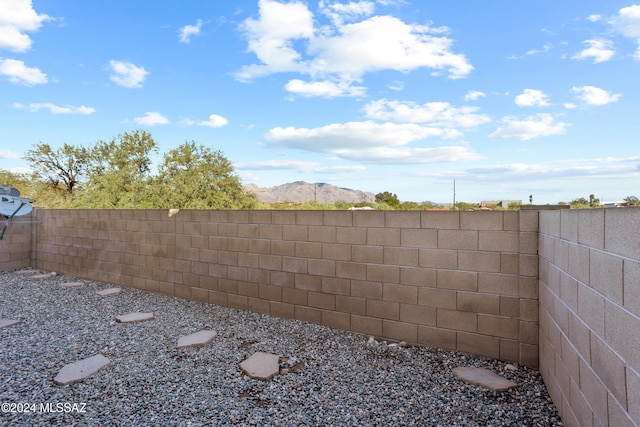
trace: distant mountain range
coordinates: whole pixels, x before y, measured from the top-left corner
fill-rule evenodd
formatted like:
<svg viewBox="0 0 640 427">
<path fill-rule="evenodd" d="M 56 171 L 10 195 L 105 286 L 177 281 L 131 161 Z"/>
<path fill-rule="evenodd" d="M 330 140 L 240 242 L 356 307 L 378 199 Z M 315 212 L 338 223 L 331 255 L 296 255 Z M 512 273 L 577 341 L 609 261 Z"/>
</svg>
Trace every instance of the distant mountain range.
<svg viewBox="0 0 640 427">
<path fill-rule="evenodd" d="M 372 193 L 338 187 L 325 183 L 307 183 L 303 181 L 292 182 L 269 188 L 263 188 L 253 184 L 244 185 L 245 190 L 256 194 L 259 200 L 269 203 L 282 202 L 303 202 L 316 201 L 321 203 L 332 204 L 338 201 L 344 201 L 349 203 L 370 202 L 375 202 L 375 195 Z"/>
</svg>

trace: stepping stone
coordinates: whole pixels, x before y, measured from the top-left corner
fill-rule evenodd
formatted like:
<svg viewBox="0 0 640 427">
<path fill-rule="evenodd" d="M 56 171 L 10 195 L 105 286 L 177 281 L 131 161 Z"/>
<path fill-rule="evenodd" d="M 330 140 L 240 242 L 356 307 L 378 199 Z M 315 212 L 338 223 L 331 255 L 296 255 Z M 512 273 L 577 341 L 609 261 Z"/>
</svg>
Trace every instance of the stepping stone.
<svg viewBox="0 0 640 427">
<path fill-rule="evenodd" d="M 75 287 L 79 287 L 84 286 L 85 283 L 83 282 L 66 282 L 68 283 L 64 283 L 60 284 L 60 287 L 68 288 Z"/>
<path fill-rule="evenodd" d="M 30 270 L 23 270 L 15 271 L 15 274 L 20 274 L 18 275 L 27 274 L 31 274 L 40 273 L 40 271 L 38 270 L 28 269 Z"/>
<path fill-rule="evenodd" d="M 279 355 L 261 352 L 257 352 L 244 361 L 239 364 L 241 368 L 250 378 L 261 380 L 269 380 L 279 373 Z"/>
<path fill-rule="evenodd" d="M 2 328 L 12 326 L 17 324 L 20 323 L 20 320 L 8 319 L 0 319 L 0 328 Z"/>
<path fill-rule="evenodd" d="M 140 322 L 154 319 L 153 313 L 147 313 L 136 312 L 130 313 L 125 315 L 117 316 L 116 321 L 120 323 L 127 323 Z"/>
<path fill-rule="evenodd" d="M 203 330 L 186 336 L 181 336 L 178 341 L 177 348 L 190 347 L 199 347 L 211 342 L 216 335 L 216 331 L 207 330 Z"/>
<path fill-rule="evenodd" d="M 117 287 L 113 287 L 115 288 L 110 288 L 101 290 L 96 292 L 96 294 L 102 296 L 106 296 L 111 295 L 118 294 L 121 292 L 121 288 Z"/>
<path fill-rule="evenodd" d="M 487 369 L 470 367 L 459 367 L 452 370 L 455 376 L 469 383 L 494 391 L 502 392 L 517 386 L 518 384 L 504 378 Z"/>
<path fill-rule="evenodd" d="M 75 383 L 84 380 L 97 372 L 109 364 L 111 360 L 99 354 L 64 366 L 58 373 L 53 382 L 60 385 L 66 385 Z"/>
<path fill-rule="evenodd" d="M 30 277 L 30 278 L 35 279 L 40 279 L 52 277 L 56 275 L 55 271 L 54 273 L 48 273 L 35 275 Z"/>
</svg>

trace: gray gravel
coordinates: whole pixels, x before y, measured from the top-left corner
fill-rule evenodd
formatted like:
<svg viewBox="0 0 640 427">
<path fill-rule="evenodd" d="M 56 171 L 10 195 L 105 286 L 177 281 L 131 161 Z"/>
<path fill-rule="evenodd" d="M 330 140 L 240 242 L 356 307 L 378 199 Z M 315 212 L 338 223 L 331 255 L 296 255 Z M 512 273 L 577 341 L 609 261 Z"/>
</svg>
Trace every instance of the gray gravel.
<svg viewBox="0 0 640 427">
<path fill-rule="evenodd" d="M 561 421 L 538 372 L 529 369 L 456 352 L 425 348 L 367 344 L 369 337 L 311 324 L 174 298 L 125 287 L 120 295 L 101 297 L 94 293 L 112 285 L 87 281 L 81 288 L 61 288 L 58 284 L 79 280 L 65 275 L 35 280 L 24 274 L 1 272 L 0 277 L 0 318 L 20 319 L 20 324 L 0 329 L 0 403 L 28 404 L 35 413 L 0 412 L 0 425 L 138 425 L 153 426 L 247 425 L 304 426 L 329 425 L 503 426 L 561 426 Z M 492 392 L 464 383 L 453 376 L 452 369 L 459 366 L 484 367 L 522 385 L 505 393 Z M 55 385 L 53 379 L 63 365 L 101 353 L 112 361 L 110 365 L 84 381 L 66 386 Z M 281 355 L 281 374 L 267 382 L 250 379 L 239 369 L 239 363 L 257 351 Z M 217 330 L 217 337 L 206 347 L 175 349 L 178 338 L 204 329 Z M 155 313 L 156 320 L 132 324 L 117 324 L 115 316 L 137 311 Z M 61 412 L 45 412 L 47 405 Z"/>
</svg>

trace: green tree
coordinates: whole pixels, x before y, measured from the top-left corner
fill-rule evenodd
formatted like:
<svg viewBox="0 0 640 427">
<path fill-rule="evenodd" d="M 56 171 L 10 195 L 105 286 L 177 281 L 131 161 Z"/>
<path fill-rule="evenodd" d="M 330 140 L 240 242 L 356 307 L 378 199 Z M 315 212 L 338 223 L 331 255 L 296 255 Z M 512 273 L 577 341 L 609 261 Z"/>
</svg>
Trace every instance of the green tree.
<svg viewBox="0 0 640 427">
<path fill-rule="evenodd" d="M 463 211 L 468 210 L 477 210 L 478 208 L 478 204 L 471 203 L 465 202 L 456 202 L 455 206 L 455 210 L 459 210 Z"/>
<path fill-rule="evenodd" d="M 163 162 L 160 167 L 158 176 L 154 181 L 153 190 L 155 194 L 154 199 L 160 201 L 157 207 L 164 208 L 197 209 L 250 209 L 257 205 L 257 197 L 253 194 L 245 191 L 239 179 L 235 174 L 231 163 L 222 153 L 191 141 L 183 144 L 165 154 Z"/>
<path fill-rule="evenodd" d="M 333 204 L 335 209 L 341 210 L 345 210 L 351 207 L 351 204 L 345 201 L 341 200 L 337 201 Z"/>
<path fill-rule="evenodd" d="M 587 209 L 599 206 L 599 200 L 591 193 L 589 200 L 588 200 L 583 197 L 578 198 L 573 200 L 569 203 L 571 209 Z"/>
<path fill-rule="evenodd" d="M 22 197 L 30 198 L 35 200 L 33 205 L 39 207 L 47 207 L 54 208 L 67 206 L 66 193 L 62 188 L 52 189 L 48 181 L 43 180 L 33 173 L 16 173 L 6 170 L 0 170 L 0 184 L 9 184 L 20 191 Z"/>
<path fill-rule="evenodd" d="M 401 202 L 401 208 L 404 210 L 420 210 L 421 208 L 421 206 L 416 202 L 411 201 Z"/>
<path fill-rule="evenodd" d="M 29 195 L 28 188 L 30 187 L 29 183 L 29 179 L 28 175 L 24 174 L 16 173 L 6 170 L 0 169 L 0 185 L 8 184 L 19 190 L 23 196 L 28 197 L 32 197 Z"/>
<path fill-rule="evenodd" d="M 35 145 L 35 148 L 27 151 L 24 158 L 30 165 L 39 179 L 44 179 L 53 190 L 63 189 L 68 199 L 74 195 L 74 191 L 79 187 L 82 179 L 86 177 L 87 169 L 89 161 L 89 151 L 83 147 L 78 147 L 65 143 L 62 147 L 57 150 L 53 150 L 49 144 L 40 143 Z"/>
<path fill-rule="evenodd" d="M 585 209 L 589 208 L 589 201 L 584 198 L 585 197 L 579 197 L 581 198 L 574 199 L 569 202 L 571 210 L 572 209 Z"/>
<path fill-rule="evenodd" d="M 589 201 L 583 197 L 581 197 L 571 201 L 570 204 L 574 204 L 587 205 L 589 204 Z"/>
<path fill-rule="evenodd" d="M 396 194 L 385 191 L 375 195 L 375 199 L 376 203 L 383 203 L 394 209 L 398 209 L 401 208 L 401 203 Z"/>
<path fill-rule="evenodd" d="M 638 197 L 634 196 L 627 196 L 627 197 L 623 199 L 627 204 L 627 206 L 640 206 L 640 200 Z"/>
<path fill-rule="evenodd" d="M 134 176 L 143 176 L 149 173 L 150 169 L 151 161 L 150 155 L 159 151 L 156 143 L 151 134 L 142 130 L 136 130 L 131 132 L 126 132 L 117 136 L 110 141 L 99 141 L 94 147 L 92 151 L 92 161 L 90 169 L 93 175 L 100 175 L 115 170 L 126 170 Z"/>
<path fill-rule="evenodd" d="M 150 171 L 151 161 L 151 155 L 158 152 L 157 144 L 149 133 L 145 131 L 137 130 L 130 133 L 126 132 L 109 141 L 100 141 L 91 149 L 88 171 L 90 176 L 86 191 L 78 203 L 84 207 L 103 208 L 152 208 L 155 202 L 150 197 L 149 186 L 151 179 Z"/>
<path fill-rule="evenodd" d="M 521 202 L 512 202 L 508 204 L 507 210 L 518 210 L 522 204 Z"/>
</svg>

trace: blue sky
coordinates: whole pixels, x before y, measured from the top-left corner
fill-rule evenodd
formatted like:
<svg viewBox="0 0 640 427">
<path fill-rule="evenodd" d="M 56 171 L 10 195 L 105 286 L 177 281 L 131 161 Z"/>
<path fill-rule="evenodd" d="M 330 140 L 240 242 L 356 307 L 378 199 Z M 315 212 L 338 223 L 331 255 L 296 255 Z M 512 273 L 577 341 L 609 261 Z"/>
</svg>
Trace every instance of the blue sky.
<svg viewBox="0 0 640 427">
<path fill-rule="evenodd" d="M 629 195 L 640 196 L 640 2 L 609 0 L 435 1 L 401 0 L 339 1 L 234 0 L 229 2 L 193 0 L 159 1 L 1 0 L 0 5 L 0 170 L 27 171 L 24 153 L 40 141 L 56 148 L 65 143 L 89 146 L 135 128 L 150 131 L 163 153 L 191 139 L 225 153 L 243 182 L 269 187 L 295 181 L 320 182 L 376 193 L 388 190 L 403 200 L 451 202 L 455 180 L 458 201 L 513 199 L 545 204 L 594 195 L 604 201 L 618 201 Z"/>
</svg>

